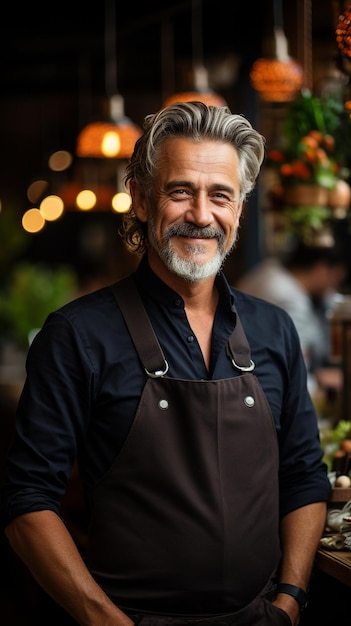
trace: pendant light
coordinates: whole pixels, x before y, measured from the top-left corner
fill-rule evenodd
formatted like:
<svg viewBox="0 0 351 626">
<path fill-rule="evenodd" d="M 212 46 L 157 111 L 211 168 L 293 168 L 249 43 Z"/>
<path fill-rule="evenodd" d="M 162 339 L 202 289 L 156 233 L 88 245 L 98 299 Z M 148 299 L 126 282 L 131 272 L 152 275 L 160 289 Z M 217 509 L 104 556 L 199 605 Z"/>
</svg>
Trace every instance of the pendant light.
<svg viewBox="0 0 351 626">
<path fill-rule="evenodd" d="M 215 92 L 209 87 L 208 77 L 208 73 L 203 63 L 202 28 L 202 0 L 192 0 L 192 69 L 194 90 L 175 93 L 164 100 L 162 107 L 163 108 L 175 102 L 179 102 L 200 101 L 206 104 L 220 107 L 227 106 L 226 100 L 220 95 Z"/>
<path fill-rule="evenodd" d="M 351 58 L 351 3 L 339 17 L 335 32 L 336 38 L 336 42 L 341 54 L 349 59 Z"/>
<path fill-rule="evenodd" d="M 141 129 L 125 116 L 124 109 L 124 99 L 117 91 L 117 66 L 116 43 L 116 0 L 105 0 L 105 85 L 108 102 L 108 119 L 101 121 L 96 121 L 89 124 L 82 129 L 77 138 L 76 153 L 78 157 L 99 158 L 108 158 L 129 159 L 133 151 L 135 143 L 142 133 Z"/>
<path fill-rule="evenodd" d="M 273 0 L 274 20 L 274 49 L 275 55 L 271 58 L 260 58 L 255 61 L 251 69 L 250 76 L 251 83 L 254 88 L 259 94 L 262 100 L 269 102 L 287 102 L 293 100 L 298 92 L 303 87 L 303 71 L 298 62 L 289 57 L 287 40 L 283 28 L 282 5 L 281 0 Z"/>
</svg>

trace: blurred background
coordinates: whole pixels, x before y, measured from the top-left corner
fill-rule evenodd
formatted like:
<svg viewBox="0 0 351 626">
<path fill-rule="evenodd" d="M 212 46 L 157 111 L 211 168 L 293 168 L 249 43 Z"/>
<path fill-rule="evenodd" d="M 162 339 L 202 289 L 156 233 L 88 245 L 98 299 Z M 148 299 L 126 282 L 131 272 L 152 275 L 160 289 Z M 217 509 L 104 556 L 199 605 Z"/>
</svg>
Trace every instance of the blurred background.
<svg viewBox="0 0 351 626">
<path fill-rule="evenodd" d="M 118 233 L 122 212 L 129 208 L 129 199 L 123 187 L 123 172 L 145 116 L 158 110 L 170 99 L 199 99 L 230 107 L 231 111 L 244 114 L 267 139 L 267 157 L 256 189 L 248 201 L 241 226 L 237 250 L 226 263 L 226 273 L 233 284 L 267 256 L 281 257 L 297 239 L 311 245 L 341 246 L 347 268 L 337 289 L 345 298 L 351 292 L 350 199 L 351 136 L 350 123 L 350 60 L 348 3 L 334 0 L 259 0 L 231 4 L 224 0 L 152 0 L 138 7 L 112 0 L 91 4 L 63 0 L 53 5 L 34 3 L 19 8 L 15 3 L 8 5 L 0 26 L 0 135 L 1 157 L 0 180 L 0 383 L 12 403 L 23 382 L 25 354 L 31 340 L 49 312 L 71 298 L 115 280 L 131 271 L 138 261 L 125 250 Z M 302 189 L 322 192 L 322 197 L 303 199 L 295 194 Z"/>
</svg>

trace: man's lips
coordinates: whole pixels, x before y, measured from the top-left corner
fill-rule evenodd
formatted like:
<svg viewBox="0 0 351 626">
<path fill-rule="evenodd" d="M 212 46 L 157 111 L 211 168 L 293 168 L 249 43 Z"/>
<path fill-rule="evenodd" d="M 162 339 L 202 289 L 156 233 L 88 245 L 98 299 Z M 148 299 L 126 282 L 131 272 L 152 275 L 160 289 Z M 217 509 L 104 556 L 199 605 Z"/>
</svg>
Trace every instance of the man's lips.
<svg viewBox="0 0 351 626">
<path fill-rule="evenodd" d="M 208 237 L 204 236 L 204 237 L 195 236 L 183 235 L 173 235 L 176 237 L 190 241 L 213 241 L 213 240 L 217 241 L 217 237 L 212 237 L 214 236 Z"/>
</svg>

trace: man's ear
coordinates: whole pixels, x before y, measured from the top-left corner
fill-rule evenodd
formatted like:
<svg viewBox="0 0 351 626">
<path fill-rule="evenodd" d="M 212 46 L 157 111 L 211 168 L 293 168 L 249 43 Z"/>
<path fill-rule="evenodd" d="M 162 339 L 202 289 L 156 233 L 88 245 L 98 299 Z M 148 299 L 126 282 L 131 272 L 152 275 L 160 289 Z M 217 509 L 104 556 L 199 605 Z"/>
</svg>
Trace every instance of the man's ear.
<svg viewBox="0 0 351 626">
<path fill-rule="evenodd" d="M 140 190 L 139 186 L 133 180 L 130 185 L 130 191 L 132 199 L 133 208 L 136 215 L 138 219 L 142 222 L 147 222 L 148 218 L 148 203 L 145 197 Z"/>
</svg>

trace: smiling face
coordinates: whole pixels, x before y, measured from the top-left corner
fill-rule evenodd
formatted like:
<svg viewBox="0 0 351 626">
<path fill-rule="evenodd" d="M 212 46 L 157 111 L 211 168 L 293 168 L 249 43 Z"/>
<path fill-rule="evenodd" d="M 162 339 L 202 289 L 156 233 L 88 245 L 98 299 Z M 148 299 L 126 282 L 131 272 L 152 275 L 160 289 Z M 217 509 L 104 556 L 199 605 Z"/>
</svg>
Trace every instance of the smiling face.
<svg viewBox="0 0 351 626">
<path fill-rule="evenodd" d="M 140 220 L 148 223 L 149 262 L 156 273 L 163 275 L 165 269 L 189 282 L 198 282 L 216 275 L 235 243 L 242 207 L 240 200 L 239 162 L 237 153 L 231 145 L 208 140 L 198 143 L 186 138 L 172 138 L 165 141 L 162 147 L 159 170 L 152 196 L 153 202 L 152 207 L 135 186 L 132 190 L 134 211 Z"/>
</svg>

